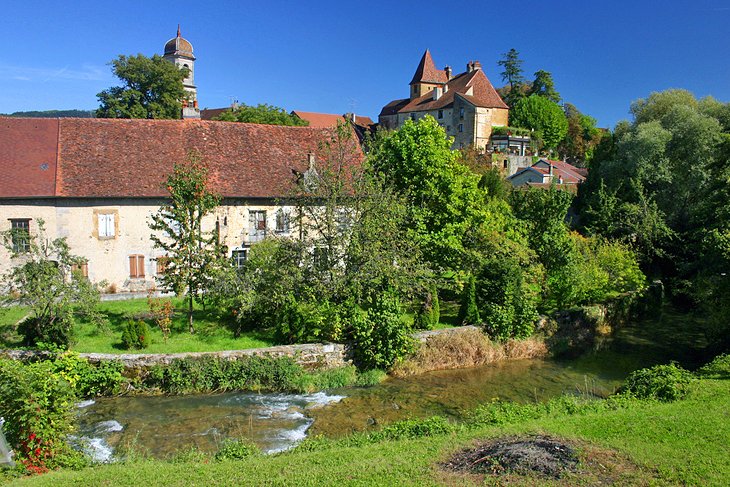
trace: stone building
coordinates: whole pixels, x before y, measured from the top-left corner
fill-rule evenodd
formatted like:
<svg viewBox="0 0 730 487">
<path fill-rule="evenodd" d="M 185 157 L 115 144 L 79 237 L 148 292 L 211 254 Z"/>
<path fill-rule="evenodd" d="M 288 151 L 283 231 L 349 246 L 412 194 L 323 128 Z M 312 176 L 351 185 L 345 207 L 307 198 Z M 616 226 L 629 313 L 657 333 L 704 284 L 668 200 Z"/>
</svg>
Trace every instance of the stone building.
<svg viewBox="0 0 730 487">
<path fill-rule="evenodd" d="M 155 276 L 165 271 L 157 259 L 163 256 L 150 239 L 149 219 L 164 202 L 167 194 L 164 184 L 175 163 L 185 161 L 191 151 L 197 152 L 208 166 L 212 188 L 223 197 L 222 204 L 204 220 L 204 230 L 216 232 L 231 258 L 239 264 L 245 259 L 250 245 L 270 235 L 297 236 L 290 217 L 294 208 L 291 197 L 299 177 L 324 157 L 320 148 L 332 130 L 303 127 L 291 127 L 193 120 L 47 119 L 0 118 L 0 232 L 12 229 L 37 236 L 39 220 L 44 220 L 48 238 L 65 237 L 73 254 L 86 258 L 87 263 L 82 270 L 94 282 L 105 281 L 118 291 L 136 291 L 155 287 Z M 21 262 L 23 257 L 13 258 L 4 246 L 0 251 L 0 275 Z M 24 243 L 21 237 L 17 243 L 21 251 Z M 356 161 L 361 154 L 354 146 Z"/>
<path fill-rule="evenodd" d="M 447 66 L 442 70 L 437 69 L 429 51 L 426 50 L 410 83 L 410 98 L 394 100 L 383 107 L 379 116 L 379 124 L 388 129 L 398 129 L 408 119 L 414 120 L 430 114 L 446 131 L 448 135 L 454 137 L 454 147 L 459 148 L 471 145 L 481 149 L 488 147 L 493 126 L 508 126 L 508 108 L 484 73 L 480 62 L 476 61 L 469 62 L 464 73 L 453 75 L 451 67 Z"/>
</svg>

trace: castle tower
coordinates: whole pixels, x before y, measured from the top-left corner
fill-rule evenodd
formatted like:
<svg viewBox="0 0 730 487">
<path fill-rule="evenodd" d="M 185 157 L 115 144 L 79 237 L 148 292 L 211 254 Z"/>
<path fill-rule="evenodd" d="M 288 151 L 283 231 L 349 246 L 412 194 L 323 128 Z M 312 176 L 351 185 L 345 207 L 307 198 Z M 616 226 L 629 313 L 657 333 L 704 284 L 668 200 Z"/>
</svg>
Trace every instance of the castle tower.
<svg viewBox="0 0 730 487">
<path fill-rule="evenodd" d="M 175 38 L 171 39 L 165 44 L 163 58 L 175 64 L 178 68 L 182 69 L 183 67 L 188 69 L 188 75 L 183 81 L 184 88 L 189 93 L 188 100 L 183 101 L 182 118 L 200 118 L 200 111 L 198 107 L 197 94 L 197 89 L 194 83 L 194 63 L 196 58 L 193 53 L 193 47 L 189 41 L 181 37 L 180 28 L 178 24 L 177 34 Z"/>
</svg>

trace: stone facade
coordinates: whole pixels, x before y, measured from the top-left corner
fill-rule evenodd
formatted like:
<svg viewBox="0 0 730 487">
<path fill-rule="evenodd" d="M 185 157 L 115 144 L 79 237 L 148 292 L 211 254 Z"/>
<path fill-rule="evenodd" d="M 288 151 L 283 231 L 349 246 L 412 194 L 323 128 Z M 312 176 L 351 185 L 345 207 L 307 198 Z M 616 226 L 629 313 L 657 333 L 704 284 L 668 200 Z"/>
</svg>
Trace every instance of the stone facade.
<svg viewBox="0 0 730 487">
<path fill-rule="evenodd" d="M 43 219 L 47 237 L 52 238 L 65 238 L 73 254 L 87 259 L 86 271 L 90 281 L 98 283 L 105 281 L 109 290 L 120 292 L 142 291 L 155 288 L 158 273 L 157 258 L 162 256 L 161 249 L 155 249 L 150 238 L 151 231 L 148 225 L 152 216 L 160 209 L 163 199 L 98 199 L 89 200 L 71 199 L 47 200 L 0 200 L 0 210 L 5 217 L 0 220 L 0 232 L 10 230 L 12 219 L 30 219 L 30 234 L 37 237 L 39 222 Z M 221 244 L 227 247 L 229 257 L 238 252 L 246 253 L 251 244 L 267 236 L 297 236 L 293 217 L 294 207 L 280 204 L 272 200 L 232 200 L 226 201 L 203 220 L 204 231 L 218 231 Z M 23 261 L 21 257 L 12 259 L 8 250 L 3 246 L 0 250 L 0 275 Z M 113 220 L 113 231 L 111 235 L 99 235 L 99 216 L 103 214 L 110 215 Z M 277 228 L 277 215 L 279 211 L 288 216 L 289 228 Z M 264 225 L 251 223 L 254 216 L 264 217 Z M 142 256 L 134 265 L 134 273 L 130 262 L 130 256 Z M 137 262 L 143 262 L 143 269 L 137 269 Z"/>
</svg>

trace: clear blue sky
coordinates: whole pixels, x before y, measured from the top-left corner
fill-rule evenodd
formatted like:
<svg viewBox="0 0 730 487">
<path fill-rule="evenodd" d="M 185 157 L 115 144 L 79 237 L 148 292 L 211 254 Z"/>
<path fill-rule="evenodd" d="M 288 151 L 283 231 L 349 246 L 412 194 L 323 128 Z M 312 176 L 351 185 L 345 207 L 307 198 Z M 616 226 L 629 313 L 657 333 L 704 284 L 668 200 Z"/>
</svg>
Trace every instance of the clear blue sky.
<svg viewBox="0 0 730 487">
<path fill-rule="evenodd" d="M 730 101 L 730 0 L 584 1 L 524 1 L 519 2 L 409 1 L 267 1 L 166 2 L 106 1 L 47 2 L 10 0 L 3 5 L 4 22 L 0 34 L 0 113 L 29 110 L 97 108 L 96 93 L 116 83 L 107 63 L 120 54 L 159 54 L 180 23 L 183 36 L 193 43 L 196 57 L 196 80 L 201 108 L 229 106 L 232 97 L 246 104 L 268 103 L 289 109 L 334 113 L 355 112 L 376 118 L 384 103 L 408 96 L 408 83 L 425 48 L 430 49 L 438 68 L 448 64 L 460 73 L 470 59 L 479 60 L 495 86 L 502 86 L 497 60 L 513 46 L 520 52 L 528 77 L 540 68 L 552 72 L 562 98 L 597 118 L 600 126 L 609 127 L 628 116 L 629 103 L 652 92 L 674 87 L 690 89 L 698 96 L 712 95 L 722 101 Z"/>
</svg>

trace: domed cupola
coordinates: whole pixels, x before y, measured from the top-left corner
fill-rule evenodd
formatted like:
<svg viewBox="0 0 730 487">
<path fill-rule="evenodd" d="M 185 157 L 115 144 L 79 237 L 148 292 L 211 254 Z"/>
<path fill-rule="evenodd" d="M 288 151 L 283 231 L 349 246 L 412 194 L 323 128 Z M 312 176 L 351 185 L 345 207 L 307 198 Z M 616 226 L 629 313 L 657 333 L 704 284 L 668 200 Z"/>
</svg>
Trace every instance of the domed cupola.
<svg viewBox="0 0 730 487">
<path fill-rule="evenodd" d="M 177 34 L 175 38 L 171 39 L 165 44 L 164 51 L 164 56 L 169 56 L 184 57 L 195 61 L 195 57 L 193 54 L 193 45 L 181 36 L 179 24 L 178 26 Z"/>
</svg>

